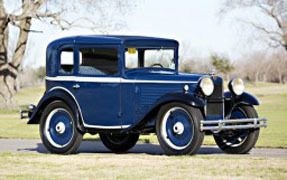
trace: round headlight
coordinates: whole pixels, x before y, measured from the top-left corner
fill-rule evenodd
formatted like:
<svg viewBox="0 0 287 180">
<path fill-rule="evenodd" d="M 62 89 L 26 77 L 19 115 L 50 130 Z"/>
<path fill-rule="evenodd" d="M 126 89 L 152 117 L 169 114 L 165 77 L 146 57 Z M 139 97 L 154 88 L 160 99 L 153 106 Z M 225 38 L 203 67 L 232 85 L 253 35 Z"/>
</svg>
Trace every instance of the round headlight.
<svg viewBox="0 0 287 180">
<path fill-rule="evenodd" d="M 205 77 L 201 79 L 199 85 L 201 89 L 204 94 L 204 95 L 209 96 L 213 93 L 214 89 L 214 84 L 211 78 L 207 77 Z"/>
<path fill-rule="evenodd" d="M 244 82 L 241 78 L 235 78 L 231 80 L 229 84 L 229 87 L 230 91 L 234 93 L 234 94 L 239 96 L 240 95 L 244 92 L 245 87 Z"/>
</svg>

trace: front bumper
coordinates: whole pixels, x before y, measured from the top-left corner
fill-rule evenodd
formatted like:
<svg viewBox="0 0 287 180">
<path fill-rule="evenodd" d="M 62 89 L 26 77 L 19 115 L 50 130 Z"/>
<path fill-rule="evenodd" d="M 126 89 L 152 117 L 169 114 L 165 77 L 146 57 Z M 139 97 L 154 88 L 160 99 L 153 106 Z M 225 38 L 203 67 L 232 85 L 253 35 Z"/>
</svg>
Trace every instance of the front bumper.
<svg viewBox="0 0 287 180">
<path fill-rule="evenodd" d="M 264 127 L 268 126 L 267 125 L 267 119 L 265 118 L 250 118 L 246 119 L 231 119 L 215 120 L 211 120 L 205 121 L 207 120 L 202 120 L 201 123 L 200 130 L 203 131 L 211 130 L 212 131 L 228 130 L 243 129 L 254 129 Z"/>
</svg>

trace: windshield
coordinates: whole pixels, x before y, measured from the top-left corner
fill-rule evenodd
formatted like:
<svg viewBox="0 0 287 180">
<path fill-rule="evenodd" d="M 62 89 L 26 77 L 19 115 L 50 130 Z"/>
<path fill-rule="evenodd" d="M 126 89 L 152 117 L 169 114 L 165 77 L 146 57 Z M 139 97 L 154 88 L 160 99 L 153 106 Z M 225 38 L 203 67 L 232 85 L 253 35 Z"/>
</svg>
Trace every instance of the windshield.
<svg viewBox="0 0 287 180">
<path fill-rule="evenodd" d="M 154 49 L 134 48 L 126 48 L 125 55 L 125 66 L 127 70 L 138 68 L 153 68 L 166 69 L 175 70 L 175 67 L 174 62 L 175 56 L 174 49 L 168 49 L 162 48 Z"/>
</svg>

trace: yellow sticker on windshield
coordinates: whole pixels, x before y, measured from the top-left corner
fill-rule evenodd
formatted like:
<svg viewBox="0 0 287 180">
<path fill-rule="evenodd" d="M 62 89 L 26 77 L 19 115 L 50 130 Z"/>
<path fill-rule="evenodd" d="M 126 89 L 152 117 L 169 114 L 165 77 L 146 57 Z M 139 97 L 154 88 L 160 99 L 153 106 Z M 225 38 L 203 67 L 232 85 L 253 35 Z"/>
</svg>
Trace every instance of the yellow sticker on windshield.
<svg viewBox="0 0 287 180">
<path fill-rule="evenodd" d="M 138 51 L 134 48 L 128 48 L 128 53 L 131 54 L 136 54 L 136 51 Z"/>
</svg>

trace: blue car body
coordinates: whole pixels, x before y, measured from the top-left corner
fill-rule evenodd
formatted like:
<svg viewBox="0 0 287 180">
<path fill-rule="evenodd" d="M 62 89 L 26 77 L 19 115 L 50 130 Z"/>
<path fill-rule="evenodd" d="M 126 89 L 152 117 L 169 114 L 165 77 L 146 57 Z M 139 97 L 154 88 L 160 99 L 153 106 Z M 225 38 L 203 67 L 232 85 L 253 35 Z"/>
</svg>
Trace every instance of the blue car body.
<svg viewBox="0 0 287 180">
<path fill-rule="evenodd" d="M 171 102 L 179 102 L 200 108 L 204 117 L 204 121 L 220 120 L 228 116 L 232 109 L 236 104 L 243 103 L 251 105 L 258 105 L 256 98 L 249 94 L 245 93 L 239 97 L 237 97 L 228 92 L 224 94 L 223 89 L 223 81 L 220 77 L 209 74 L 192 74 L 180 73 L 178 70 L 178 48 L 179 44 L 176 40 L 159 38 L 132 36 L 76 36 L 56 40 L 49 44 L 47 49 L 46 72 L 46 91 L 36 108 L 29 114 L 30 118 L 27 124 L 39 124 L 41 113 L 47 104 L 56 99 L 60 99 L 67 103 L 77 114 L 78 129 L 84 132 L 94 132 L 107 130 L 132 131 L 142 131 L 147 130 L 154 131 L 154 125 L 157 112 L 162 105 Z M 125 66 L 125 50 L 130 47 L 167 48 L 174 50 L 174 71 L 166 68 L 152 68 L 154 67 L 126 71 Z M 111 75 L 97 74 L 99 75 L 84 75 L 79 72 L 79 49 L 84 47 L 109 48 L 117 50 L 118 64 L 118 73 Z M 59 64 L 60 60 L 59 52 L 65 48 L 70 48 L 74 52 L 73 59 L 74 57 L 73 73 L 68 75 L 61 73 Z M 209 97 L 204 97 L 198 88 L 198 84 L 201 78 L 206 76 L 211 77 L 214 83 L 215 87 L 214 93 Z M 188 85 L 188 89 L 184 88 Z"/>
</svg>

